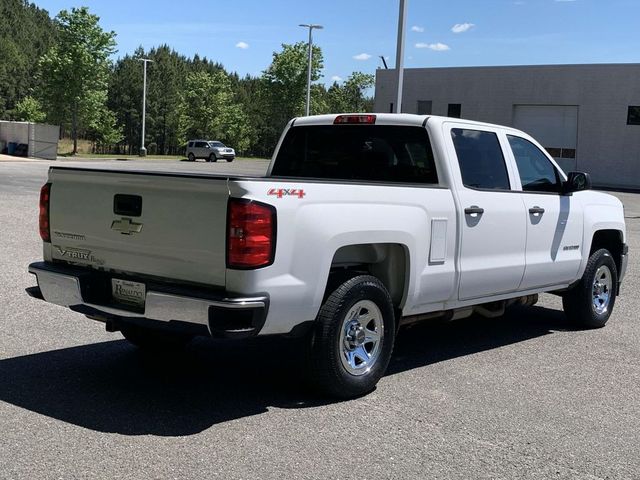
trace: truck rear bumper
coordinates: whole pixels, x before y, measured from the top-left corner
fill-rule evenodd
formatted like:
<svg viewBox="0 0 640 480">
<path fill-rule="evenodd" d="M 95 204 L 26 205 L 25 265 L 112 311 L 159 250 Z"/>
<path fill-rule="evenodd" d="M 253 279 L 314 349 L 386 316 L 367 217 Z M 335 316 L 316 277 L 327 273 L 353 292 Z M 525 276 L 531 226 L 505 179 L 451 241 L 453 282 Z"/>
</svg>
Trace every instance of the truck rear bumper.
<svg viewBox="0 0 640 480">
<path fill-rule="evenodd" d="M 122 323 L 148 324 L 153 327 L 165 329 L 188 330 L 192 332 L 206 334 L 216 337 L 240 338 L 258 335 L 263 326 L 268 312 L 269 300 L 267 294 L 248 297 L 232 296 L 222 292 L 213 292 L 182 286 L 178 287 L 146 281 L 146 296 L 144 308 L 138 309 L 115 303 L 111 297 L 109 275 L 92 269 L 40 262 L 29 265 L 29 272 L 37 277 L 38 286 L 27 289 L 27 293 L 33 297 L 67 308 L 108 324 L 108 328 L 117 330 Z"/>
</svg>

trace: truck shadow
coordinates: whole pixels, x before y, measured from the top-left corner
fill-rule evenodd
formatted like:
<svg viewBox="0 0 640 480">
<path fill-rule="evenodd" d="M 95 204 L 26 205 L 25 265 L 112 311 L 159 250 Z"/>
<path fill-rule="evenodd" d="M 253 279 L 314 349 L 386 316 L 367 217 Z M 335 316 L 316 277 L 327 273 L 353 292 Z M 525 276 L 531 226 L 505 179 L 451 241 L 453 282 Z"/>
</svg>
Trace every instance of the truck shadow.
<svg viewBox="0 0 640 480">
<path fill-rule="evenodd" d="M 219 342 L 203 339 L 194 342 L 183 356 L 159 358 L 143 355 L 122 339 L 0 360 L 0 400 L 57 419 L 92 430 L 130 435 L 184 436 L 198 433 L 214 425 L 240 418 L 264 413 L 270 408 L 306 408 L 329 404 L 330 400 L 319 398 L 302 386 L 303 372 L 299 344 L 285 340 L 230 342 Z M 564 317 L 561 312 L 538 307 L 512 309 L 505 317 L 493 319 L 474 318 L 446 324 L 421 325 L 400 333 L 388 376 L 462 356 L 536 338 L 563 329 Z"/>
</svg>

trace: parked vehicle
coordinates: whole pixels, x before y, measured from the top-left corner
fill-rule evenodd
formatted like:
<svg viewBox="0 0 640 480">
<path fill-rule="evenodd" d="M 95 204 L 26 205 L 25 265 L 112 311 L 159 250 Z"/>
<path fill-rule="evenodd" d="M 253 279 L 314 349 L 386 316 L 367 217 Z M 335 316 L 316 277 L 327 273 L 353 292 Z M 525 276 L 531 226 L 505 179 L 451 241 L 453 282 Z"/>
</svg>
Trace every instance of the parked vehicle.
<svg viewBox="0 0 640 480">
<path fill-rule="evenodd" d="M 224 159 L 228 162 L 232 162 L 235 158 L 235 149 L 226 146 L 221 142 L 217 141 L 197 140 L 190 140 L 187 144 L 186 154 L 189 161 L 194 161 L 199 158 L 209 162 L 215 162 L 220 159 Z"/>
<path fill-rule="evenodd" d="M 40 229 L 45 260 L 29 266 L 39 285 L 28 290 L 31 295 L 101 321 L 141 348 L 166 348 L 187 342 L 195 335 L 233 338 L 260 335 L 305 336 L 309 355 L 309 376 L 322 391 L 341 397 L 351 397 L 371 391 L 387 369 L 399 325 L 438 317 L 457 320 L 475 313 L 492 318 L 514 304 L 534 305 L 540 292 L 560 294 L 568 320 L 581 328 L 603 327 L 610 318 L 626 271 L 628 254 L 622 203 L 612 196 L 590 190 L 590 176 L 575 171 L 566 175 L 535 140 L 519 130 L 495 125 L 434 116 L 353 114 L 298 118 L 287 124 L 265 178 L 258 178 L 52 166 L 40 200 Z"/>
</svg>

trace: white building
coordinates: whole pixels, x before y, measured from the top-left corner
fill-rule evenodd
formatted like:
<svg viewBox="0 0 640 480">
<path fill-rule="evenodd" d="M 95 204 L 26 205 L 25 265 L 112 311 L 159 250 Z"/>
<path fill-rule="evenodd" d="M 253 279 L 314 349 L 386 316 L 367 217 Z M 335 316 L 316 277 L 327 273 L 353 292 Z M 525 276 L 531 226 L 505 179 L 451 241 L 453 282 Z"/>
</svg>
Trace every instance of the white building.
<svg viewBox="0 0 640 480">
<path fill-rule="evenodd" d="M 402 112 L 459 117 L 511 126 L 526 131 L 540 141 L 559 162 L 565 171 L 577 170 L 589 172 L 595 185 L 606 187 L 640 189 L 640 64 L 603 64 L 599 65 L 568 65 L 405 69 Z M 396 91 L 394 70 L 378 70 L 376 75 L 375 112 L 392 112 Z"/>
</svg>

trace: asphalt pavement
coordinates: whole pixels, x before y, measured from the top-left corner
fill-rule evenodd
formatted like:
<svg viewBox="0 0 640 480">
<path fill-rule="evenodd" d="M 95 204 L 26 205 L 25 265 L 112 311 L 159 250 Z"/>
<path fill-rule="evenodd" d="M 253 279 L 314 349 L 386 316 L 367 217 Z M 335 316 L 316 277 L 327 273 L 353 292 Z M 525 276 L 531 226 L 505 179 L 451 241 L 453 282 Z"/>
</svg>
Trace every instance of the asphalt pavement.
<svg viewBox="0 0 640 480">
<path fill-rule="evenodd" d="M 244 479 L 290 478 L 595 479 L 640 479 L 640 347 L 639 308 L 640 195 L 616 194 L 625 201 L 631 257 L 627 279 L 609 324 L 602 330 L 575 331 L 568 328 L 558 298 L 544 294 L 536 307 L 514 309 L 498 319 L 473 318 L 444 324 L 423 324 L 401 332 L 389 370 L 374 392 L 357 400 L 334 402 L 312 395 L 301 386 L 302 375 L 296 343 L 277 341 L 222 342 L 205 339 L 195 341 L 183 356 L 163 358 L 145 357 L 118 335 L 105 332 L 103 325 L 66 310 L 29 298 L 23 291 L 35 281 L 26 271 L 29 263 L 41 259 L 41 243 L 37 232 L 38 192 L 51 161 L 0 161 L 0 419 L 0 479 L 61 478 L 201 478 Z M 252 161 L 213 164 L 160 161 L 80 162 L 100 168 L 137 168 L 263 174 L 268 163 Z"/>
</svg>

